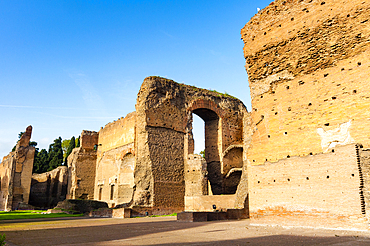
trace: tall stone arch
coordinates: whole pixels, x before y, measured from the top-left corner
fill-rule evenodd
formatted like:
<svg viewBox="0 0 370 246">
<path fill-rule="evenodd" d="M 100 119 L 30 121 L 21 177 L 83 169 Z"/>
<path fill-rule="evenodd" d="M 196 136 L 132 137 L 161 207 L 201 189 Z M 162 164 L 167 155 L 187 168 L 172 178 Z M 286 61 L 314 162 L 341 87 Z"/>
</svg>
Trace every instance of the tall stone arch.
<svg viewBox="0 0 370 246">
<path fill-rule="evenodd" d="M 184 209 L 185 181 L 184 170 L 188 155 L 193 153 L 194 149 L 192 134 L 192 112 L 198 115 L 205 121 L 206 129 L 206 153 L 207 165 L 216 166 L 216 171 L 211 179 L 221 175 L 221 156 L 230 145 L 243 145 L 243 118 L 247 111 L 243 103 L 239 100 L 229 95 L 182 84 L 160 77 L 149 77 L 144 80 L 137 97 L 136 110 L 137 116 L 136 127 L 135 150 L 136 154 L 135 159 L 136 163 L 134 176 L 135 184 L 134 205 L 145 206 L 164 209 L 169 208 L 180 211 Z M 223 193 L 222 177 L 219 181 L 212 181 L 214 189 L 217 193 Z"/>
</svg>

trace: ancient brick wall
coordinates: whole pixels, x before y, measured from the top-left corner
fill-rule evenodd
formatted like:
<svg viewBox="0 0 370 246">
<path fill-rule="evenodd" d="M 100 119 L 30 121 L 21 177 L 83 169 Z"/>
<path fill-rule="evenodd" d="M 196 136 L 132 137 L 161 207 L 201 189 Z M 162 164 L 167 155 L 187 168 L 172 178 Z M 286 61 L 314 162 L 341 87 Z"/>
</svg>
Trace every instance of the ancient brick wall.
<svg viewBox="0 0 370 246">
<path fill-rule="evenodd" d="M 207 165 L 206 161 L 202 156 L 194 154 L 189 154 L 185 163 L 185 196 L 199 196 L 208 195 Z"/>
<path fill-rule="evenodd" d="M 188 155 L 193 153 L 192 122 L 192 113 L 198 114 L 205 122 L 205 152 L 208 169 L 208 177 L 211 183 L 213 193 L 224 194 L 224 181 L 227 173 L 222 173 L 222 158 L 229 145 L 242 145 L 243 139 L 243 117 L 247 110 L 241 101 L 227 95 L 177 83 L 171 80 L 158 77 L 148 77 L 144 81 L 139 92 L 136 107 L 137 116 L 136 135 L 136 158 L 135 181 L 136 188 L 134 201 L 136 205 L 142 205 L 158 207 L 170 207 L 182 210 L 184 206 L 185 185 L 184 172 Z"/>
<path fill-rule="evenodd" d="M 290 194 L 288 190 L 306 192 L 307 184 L 303 176 L 296 182 L 286 180 L 284 186 L 279 186 L 267 178 L 273 179 L 274 174 L 282 173 L 277 170 L 278 165 L 287 174 L 314 172 L 315 167 L 304 164 L 306 159 L 323 157 L 322 153 L 329 153 L 335 158 L 340 158 L 330 151 L 337 146 L 360 142 L 365 148 L 369 148 L 370 142 L 366 130 L 369 126 L 369 80 L 370 30 L 367 25 L 370 18 L 370 2 L 365 1 L 307 0 L 277 0 L 254 16 L 244 27 L 241 32 L 244 43 L 244 53 L 252 100 L 251 123 L 253 132 L 247 153 L 248 182 L 251 208 L 264 202 L 267 206 L 281 202 L 281 209 L 271 209 L 270 214 L 284 214 L 302 200 L 306 202 L 305 206 L 318 205 L 331 216 L 340 214 L 335 205 L 335 189 L 341 188 L 344 195 L 354 197 L 342 200 L 341 206 L 345 207 L 343 213 L 354 214 L 355 218 L 361 218 L 361 203 L 353 202 L 359 191 L 360 179 L 355 180 L 355 175 L 349 182 L 348 175 L 342 178 L 347 181 L 340 183 L 333 180 L 317 177 L 316 190 L 320 190 L 317 195 L 312 193 L 311 199 L 298 193 Z M 258 185 L 254 172 L 259 172 L 259 176 L 263 175 L 269 186 Z M 319 165 L 328 169 L 333 166 L 329 160 Z M 260 187 L 264 187 L 260 196 L 253 195 Z M 275 202 L 274 198 L 279 192 L 283 192 Z M 342 172 L 350 172 L 347 165 Z M 316 216 L 317 212 L 312 210 L 311 216 Z M 280 166 L 289 161 L 288 167 Z M 294 213 L 299 216 L 300 212 L 296 210 Z M 357 166 L 351 162 L 352 169 Z M 259 213 L 256 209 L 250 213 Z M 329 206 L 328 200 L 332 201 Z"/>
<path fill-rule="evenodd" d="M 94 199 L 94 186 L 95 182 L 96 166 L 97 154 L 96 147 L 98 144 L 98 133 L 91 131 L 86 131 L 84 130 L 81 134 L 81 147 L 74 149 L 68 158 L 68 180 L 67 199 Z"/>
<path fill-rule="evenodd" d="M 99 138 L 98 142 L 99 146 L 99 151 L 102 153 L 109 150 L 134 142 L 135 136 L 135 130 L 136 112 L 133 112 L 113 122 L 109 123 L 103 128 L 99 132 Z"/>
<path fill-rule="evenodd" d="M 360 193 L 362 189 L 361 185 L 362 175 L 358 160 L 357 146 L 354 144 L 337 147 L 328 153 L 283 159 L 275 163 L 265 162 L 265 165 L 255 165 L 249 167 L 249 203 L 250 215 L 252 219 L 258 219 L 268 221 L 271 223 L 285 225 L 300 217 L 301 221 L 294 221 L 294 224 L 298 224 L 306 226 L 324 226 L 339 227 L 347 225 L 356 228 L 357 224 L 364 224 L 364 211 L 362 210 L 363 200 Z M 329 223 L 330 219 L 337 223 Z"/>
<path fill-rule="evenodd" d="M 52 208 L 56 206 L 58 202 L 66 199 L 67 192 L 67 188 L 68 170 L 67 166 L 60 166 L 51 171 L 39 174 L 34 174 L 32 175 L 30 195 L 29 204 L 39 208 L 46 209 Z"/>
<path fill-rule="evenodd" d="M 132 202 L 134 187 L 135 152 L 134 148 L 135 144 L 135 131 L 136 113 L 132 112 L 125 117 L 108 124 L 103 128 L 99 132 L 97 159 L 96 170 L 94 199 L 107 202 L 111 208 L 115 206 L 115 205 Z"/>
<path fill-rule="evenodd" d="M 370 144 L 368 136 L 364 132 L 369 126 L 369 113 L 366 109 L 370 106 L 369 91 L 369 47 L 370 31 L 368 27 L 370 16 L 370 3 L 365 1 L 317 1 L 279 0 L 272 3 L 253 17 L 245 26 L 241 32 L 244 43 L 244 51 L 252 98 L 252 118 L 255 128 L 252 143 L 248 153 L 248 158 L 254 165 L 262 164 L 266 161 L 275 162 L 288 156 L 304 156 L 324 152 L 336 144 L 361 143 L 367 148 Z"/>
<path fill-rule="evenodd" d="M 0 165 L 0 210 L 12 210 L 17 209 L 20 203 L 28 203 L 30 194 L 31 180 L 33 165 L 35 149 L 34 147 L 29 146 L 32 132 L 32 126 L 28 126 L 26 130 L 18 142 L 15 150 L 5 157 Z"/>
</svg>

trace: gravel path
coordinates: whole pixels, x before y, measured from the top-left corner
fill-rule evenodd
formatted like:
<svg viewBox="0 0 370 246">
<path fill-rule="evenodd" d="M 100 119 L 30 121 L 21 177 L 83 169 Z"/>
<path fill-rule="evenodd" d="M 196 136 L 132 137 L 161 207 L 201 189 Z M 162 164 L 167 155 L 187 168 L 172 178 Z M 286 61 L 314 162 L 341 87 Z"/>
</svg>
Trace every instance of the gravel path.
<svg viewBox="0 0 370 246">
<path fill-rule="evenodd" d="M 286 228 L 274 226 L 251 226 L 248 220 L 233 221 L 199 222 L 192 223 L 182 222 L 177 222 L 175 217 L 158 217 L 152 218 L 111 219 L 105 218 L 79 218 L 57 219 L 25 221 L 0 221 L 0 234 L 6 234 L 8 245 L 93 245 L 213 245 L 326 245 L 370 245 L 370 232 L 295 228 Z"/>
</svg>

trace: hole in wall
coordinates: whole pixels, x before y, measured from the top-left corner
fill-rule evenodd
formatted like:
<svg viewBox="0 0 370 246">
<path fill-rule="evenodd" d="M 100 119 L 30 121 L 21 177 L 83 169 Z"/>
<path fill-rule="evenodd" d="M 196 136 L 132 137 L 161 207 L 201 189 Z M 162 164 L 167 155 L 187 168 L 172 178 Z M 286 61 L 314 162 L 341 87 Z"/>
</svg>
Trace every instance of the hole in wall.
<svg viewBox="0 0 370 246">
<path fill-rule="evenodd" d="M 288 111 L 291 111 L 291 107 L 288 107 Z"/>
<path fill-rule="evenodd" d="M 286 85 L 286 89 L 289 89 L 291 87 L 287 86 Z"/>
<path fill-rule="evenodd" d="M 353 93 L 357 93 L 357 90 L 353 90 Z"/>
<path fill-rule="evenodd" d="M 270 135 L 268 135 L 268 138 L 270 138 Z"/>
<path fill-rule="evenodd" d="M 257 182 L 260 183 L 260 181 Z"/>
<path fill-rule="evenodd" d="M 328 179 L 329 179 L 329 176 L 325 177 Z"/>
<path fill-rule="evenodd" d="M 312 104 L 313 103 L 309 103 L 308 106 L 311 106 Z"/>
<path fill-rule="evenodd" d="M 284 132 L 284 135 L 287 135 L 287 132 Z"/>
<path fill-rule="evenodd" d="M 311 152 L 308 154 L 313 155 L 313 153 Z"/>
<path fill-rule="evenodd" d="M 309 180 L 309 177 L 306 177 L 306 180 Z"/>
<path fill-rule="evenodd" d="M 335 96 L 331 98 L 334 100 L 337 98 Z"/>
<path fill-rule="evenodd" d="M 279 113 L 275 112 L 275 116 L 276 115 Z"/>
<path fill-rule="evenodd" d="M 292 17 L 291 20 L 292 21 L 295 19 Z"/>
<path fill-rule="evenodd" d="M 354 174 L 351 174 L 352 177 L 354 177 Z"/>
<path fill-rule="evenodd" d="M 335 151 L 333 148 L 332 150 L 333 154 Z"/>
<path fill-rule="evenodd" d="M 327 126 L 331 125 L 328 123 L 323 124 L 326 126 Z"/>
<path fill-rule="evenodd" d="M 288 155 L 287 158 L 290 158 L 290 155 Z"/>
<path fill-rule="evenodd" d="M 325 76 L 323 77 L 326 77 L 330 74 L 327 73 L 323 75 Z"/>
<path fill-rule="evenodd" d="M 341 67 L 341 71 L 344 71 L 346 69 L 342 68 Z"/>
<path fill-rule="evenodd" d="M 288 178 L 287 181 L 290 181 L 290 178 Z"/>
</svg>

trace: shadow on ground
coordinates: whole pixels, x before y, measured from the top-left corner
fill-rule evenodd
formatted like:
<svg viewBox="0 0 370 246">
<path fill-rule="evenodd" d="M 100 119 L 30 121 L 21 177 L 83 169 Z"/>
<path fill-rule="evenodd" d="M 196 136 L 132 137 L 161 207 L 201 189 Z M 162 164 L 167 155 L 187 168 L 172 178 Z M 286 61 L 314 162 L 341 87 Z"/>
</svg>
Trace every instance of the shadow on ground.
<svg viewBox="0 0 370 246">
<path fill-rule="evenodd" d="M 343 237 L 313 237 L 303 236 L 281 235 L 275 235 L 273 236 L 264 236 L 247 238 L 243 239 L 227 240 L 220 240 L 209 242 L 199 242 L 179 243 L 159 244 L 155 244 L 157 246 L 172 246 L 193 245 L 201 246 L 205 245 L 226 246 L 232 245 L 235 246 L 239 245 L 240 246 L 244 245 L 263 246 L 306 246 L 321 245 L 325 245 L 346 246 L 344 245 L 366 246 L 370 245 L 370 239 L 368 238 L 347 236 Z M 146 244 L 141 246 L 147 246 Z M 149 245 L 153 246 L 153 244 Z"/>
</svg>

